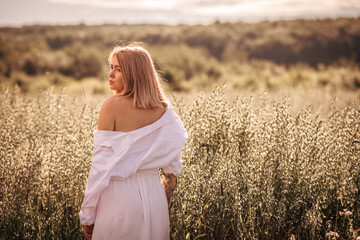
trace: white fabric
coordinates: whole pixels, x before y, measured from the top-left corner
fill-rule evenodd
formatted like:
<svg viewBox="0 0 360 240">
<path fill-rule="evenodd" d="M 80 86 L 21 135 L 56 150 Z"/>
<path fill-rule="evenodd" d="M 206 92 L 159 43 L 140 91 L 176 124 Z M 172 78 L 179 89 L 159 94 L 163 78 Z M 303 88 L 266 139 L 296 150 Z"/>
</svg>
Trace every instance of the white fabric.
<svg viewBox="0 0 360 240">
<path fill-rule="evenodd" d="M 98 130 L 94 131 L 94 150 L 92 163 L 85 192 L 85 196 L 80 213 L 80 221 L 82 225 L 88 225 L 95 224 L 93 239 L 169 239 L 169 229 L 168 208 L 165 193 L 158 175 L 158 168 L 163 168 L 164 172 L 173 174 L 177 176 L 181 170 L 181 153 L 188 136 L 181 121 L 170 104 L 161 118 L 150 125 L 128 132 L 108 131 Z"/>
</svg>

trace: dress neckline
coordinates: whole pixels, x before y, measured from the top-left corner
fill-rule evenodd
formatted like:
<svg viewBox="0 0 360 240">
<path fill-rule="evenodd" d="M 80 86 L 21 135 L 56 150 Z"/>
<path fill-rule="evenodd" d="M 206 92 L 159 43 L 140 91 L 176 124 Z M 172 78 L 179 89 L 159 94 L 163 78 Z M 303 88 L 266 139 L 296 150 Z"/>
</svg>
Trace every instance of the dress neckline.
<svg viewBox="0 0 360 240">
<path fill-rule="evenodd" d="M 151 127 L 157 124 L 165 119 L 165 117 L 168 113 L 169 111 L 172 107 L 169 103 L 165 111 L 161 116 L 160 118 L 159 118 L 155 121 L 154 122 L 139 128 L 129 131 L 125 131 L 107 130 L 95 130 L 94 133 L 100 132 L 105 133 L 111 133 L 124 134 L 128 134 L 141 131 Z"/>
</svg>

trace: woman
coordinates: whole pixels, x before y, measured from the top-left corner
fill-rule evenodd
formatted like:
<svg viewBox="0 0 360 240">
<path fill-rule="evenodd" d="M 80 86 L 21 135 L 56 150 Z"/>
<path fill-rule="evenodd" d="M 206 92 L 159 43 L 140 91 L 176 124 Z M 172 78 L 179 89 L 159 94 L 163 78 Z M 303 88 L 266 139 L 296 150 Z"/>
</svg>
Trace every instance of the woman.
<svg viewBox="0 0 360 240">
<path fill-rule="evenodd" d="M 80 213 L 80 221 L 84 228 L 84 232 L 87 239 L 135 239 L 147 240 L 169 239 L 169 225 L 168 204 L 175 186 L 176 178 L 181 169 L 181 151 L 187 139 L 187 134 L 180 119 L 168 103 L 161 89 L 158 76 L 149 53 L 140 46 L 126 46 L 124 47 L 115 47 L 108 59 L 110 65 L 109 82 L 110 89 L 114 90 L 114 96 L 109 97 L 103 102 L 99 115 L 98 128 L 94 133 L 94 150 L 91 169 L 89 175 L 84 199 Z M 162 169 L 163 177 L 162 186 L 158 173 L 158 169 Z"/>
</svg>

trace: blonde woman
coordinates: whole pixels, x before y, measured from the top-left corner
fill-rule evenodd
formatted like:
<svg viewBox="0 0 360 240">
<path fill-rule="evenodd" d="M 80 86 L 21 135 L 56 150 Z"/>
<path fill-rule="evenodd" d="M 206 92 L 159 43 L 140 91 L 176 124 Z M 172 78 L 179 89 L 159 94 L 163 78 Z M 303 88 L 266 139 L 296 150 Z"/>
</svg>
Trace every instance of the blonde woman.
<svg viewBox="0 0 360 240">
<path fill-rule="evenodd" d="M 108 60 L 110 65 L 109 86 L 115 94 L 103 102 L 99 115 L 98 128 L 94 133 L 94 150 L 91 168 L 80 213 L 80 221 L 84 228 L 84 234 L 87 239 L 127 239 L 156 240 L 169 239 L 169 223 L 168 204 L 175 186 L 176 178 L 181 169 L 181 151 L 187 139 L 187 133 L 181 121 L 165 97 L 159 83 L 159 78 L 149 54 L 146 50 L 138 46 L 127 46 L 123 47 L 115 47 L 111 53 Z M 163 174 L 162 185 L 158 174 L 159 169 L 162 169 Z"/>
</svg>

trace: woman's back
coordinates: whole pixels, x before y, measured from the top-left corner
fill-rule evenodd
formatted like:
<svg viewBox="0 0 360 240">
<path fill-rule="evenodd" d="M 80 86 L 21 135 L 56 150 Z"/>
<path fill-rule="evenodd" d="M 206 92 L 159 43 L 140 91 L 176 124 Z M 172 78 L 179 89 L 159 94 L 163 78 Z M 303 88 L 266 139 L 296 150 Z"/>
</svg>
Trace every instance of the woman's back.
<svg viewBox="0 0 360 240">
<path fill-rule="evenodd" d="M 105 108 L 109 110 L 103 113 L 111 116 L 113 124 L 111 124 L 111 119 L 107 125 L 101 122 L 103 120 L 100 116 L 98 130 L 104 130 L 124 132 L 128 132 L 144 127 L 153 123 L 157 121 L 165 113 L 166 109 L 165 107 L 160 107 L 152 109 L 140 109 L 133 106 L 133 99 L 126 97 L 115 95 L 105 100 L 103 104 L 109 105 Z"/>
</svg>

